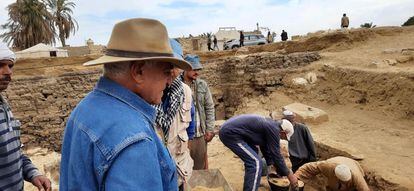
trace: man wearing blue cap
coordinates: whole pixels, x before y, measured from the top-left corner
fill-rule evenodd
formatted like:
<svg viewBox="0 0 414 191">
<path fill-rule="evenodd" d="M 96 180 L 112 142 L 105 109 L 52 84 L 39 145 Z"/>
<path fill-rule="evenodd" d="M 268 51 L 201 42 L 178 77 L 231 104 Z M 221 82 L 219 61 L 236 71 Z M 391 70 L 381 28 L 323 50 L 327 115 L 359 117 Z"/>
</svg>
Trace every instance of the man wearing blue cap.
<svg viewBox="0 0 414 191">
<path fill-rule="evenodd" d="M 196 111 L 195 115 L 196 127 L 194 140 L 190 141 L 190 148 L 191 156 L 194 161 L 194 170 L 208 169 L 207 152 L 207 143 L 213 139 L 214 135 L 214 128 L 215 116 L 214 103 L 208 86 L 206 82 L 202 79 L 198 78 L 199 72 L 202 68 L 202 66 L 197 55 L 186 55 L 185 60 L 192 65 L 192 70 L 186 71 L 183 74 L 183 78 L 185 83 L 191 87 L 193 94 L 193 98 L 195 105 Z"/>
<path fill-rule="evenodd" d="M 195 109 L 193 105 L 192 94 L 191 88 L 183 82 L 183 79 L 178 75 L 182 72 L 179 68 L 175 67 L 172 73 L 172 77 L 173 81 L 169 84 L 164 91 L 161 104 L 155 106 L 157 113 L 156 122 L 158 134 L 160 135 L 172 157 L 175 161 L 177 169 L 179 190 L 187 190 L 186 185 L 191 176 L 193 167 L 193 160 L 190 155 L 190 151 L 188 147 L 188 141 L 193 138 L 194 134 L 195 123 L 192 121 L 194 115 Z M 174 57 L 183 60 L 183 52 L 180 43 L 174 39 L 170 39 L 170 44 L 173 50 Z"/>
</svg>

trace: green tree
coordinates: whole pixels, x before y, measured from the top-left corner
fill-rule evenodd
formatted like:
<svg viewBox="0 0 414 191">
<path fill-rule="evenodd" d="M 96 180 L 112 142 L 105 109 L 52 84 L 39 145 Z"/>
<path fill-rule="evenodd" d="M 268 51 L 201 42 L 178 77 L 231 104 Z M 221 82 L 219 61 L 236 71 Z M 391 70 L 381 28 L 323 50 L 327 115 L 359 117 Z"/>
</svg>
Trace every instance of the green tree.
<svg viewBox="0 0 414 191">
<path fill-rule="evenodd" d="M 62 46 L 66 46 L 65 40 L 69 38 L 71 32 L 74 34 L 79 27 L 77 22 L 72 16 L 73 12 L 72 9 L 74 9 L 76 5 L 74 3 L 67 0 L 46 0 L 46 3 L 50 11 L 50 12 L 53 16 L 55 24 L 59 32 L 59 38 L 62 44 Z"/>
<path fill-rule="evenodd" d="M 4 42 L 10 44 L 14 47 L 20 49 L 24 49 L 35 45 L 39 43 L 54 44 L 55 42 L 55 31 L 53 17 L 48 11 L 46 5 L 40 1 L 36 0 L 17 0 L 16 2 L 11 4 L 7 7 L 9 14 L 9 19 L 6 24 L 1 25 L 2 30 L 3 29 L 7 31 L 0 35 Z"/>
<path fill-rule="evenodd" d="M 362 28 L 373 28 L 377 26 L 372 24 L 374 23 L 370 22 L 372 23 L 365 23 L 359 26 Z"/>
<path fill-rule="evenodd" d="M 414 16 L 413 16 L 409 18 L 402 26 L 407 26 L 414 25 Z"/>
</svg>

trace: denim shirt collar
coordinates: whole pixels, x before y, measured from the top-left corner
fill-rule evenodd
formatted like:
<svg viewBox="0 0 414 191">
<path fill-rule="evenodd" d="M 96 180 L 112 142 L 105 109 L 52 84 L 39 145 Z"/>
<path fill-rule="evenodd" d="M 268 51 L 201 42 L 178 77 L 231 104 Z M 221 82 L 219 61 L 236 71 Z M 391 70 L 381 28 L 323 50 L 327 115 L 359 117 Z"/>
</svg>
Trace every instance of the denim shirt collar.
<svg viewBox="0 0 414 191">
<path fill-rule="evenodd" d="M 100 77 L 97 84 L 95 88 L 95 91 L 100 91 L 111 96 L 116 98 L 125 103 L 136 110 L 140 112 L 153 123 L 154 123 L 156 115 L 156 113 L 155 109 L 138 95 L 127 89 L 114 81 L 111 80 L 105 77 Z"/>
</svg>

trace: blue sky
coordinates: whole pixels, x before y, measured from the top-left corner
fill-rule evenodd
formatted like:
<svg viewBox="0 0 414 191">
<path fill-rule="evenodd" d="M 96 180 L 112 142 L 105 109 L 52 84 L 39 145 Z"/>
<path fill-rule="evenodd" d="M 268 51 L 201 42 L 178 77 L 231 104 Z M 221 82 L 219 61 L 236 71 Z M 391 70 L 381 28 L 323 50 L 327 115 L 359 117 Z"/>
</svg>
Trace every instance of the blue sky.
<svg viewBox="0 0 414 191">
<path fill-rule="evenodd" d="M 295 0 L 207 0 L 132 0 L 71 0 L 77 5 L 74 11 L 74 16 L 77 20 L 80 28 L 75 35 L 69 38 L 67 42 L 72 46 L 84 45 L 86 40 L 91 38 L 98 44 L 107 44 L 112 28 L 115 23 L 128 18 L 141 17 L 158 19 L 166 25 L 171 37 L 179 37 L 200 34 L 204 32 L 216 32 L 218 27 L 229 26 L 235 27 L 239 30 L 254 30 L 257 22 L 262 27 L 267 27 L 279 34 L 282 29 L 286 30 L 290 35 L 304 34 L 315 31 L 339 28 L 341 15 L 346 12 L 350 19 L 350 27 L 357 27 L 366 22 L 372 22 L 378 26 L 399 26 L 414 14 L 414 0 Z M 8 4 L 15 2 L 15 0 L 0 0 L 0 24 L 4 24 L 8 18 L 6 8 Z"/>
</svg>

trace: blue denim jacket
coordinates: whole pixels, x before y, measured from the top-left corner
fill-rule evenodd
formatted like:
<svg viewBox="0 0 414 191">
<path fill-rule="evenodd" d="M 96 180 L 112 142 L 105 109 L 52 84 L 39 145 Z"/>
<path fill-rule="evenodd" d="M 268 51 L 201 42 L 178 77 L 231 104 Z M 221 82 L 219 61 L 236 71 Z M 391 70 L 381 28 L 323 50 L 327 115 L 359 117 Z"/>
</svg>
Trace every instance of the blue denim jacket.
<svg viewBox="0 0 414 191">
<path fill-rule="evenodd" d="M 72 112 L 66 126 L 62 148 L 62 157 L 60 171 L 60 190 L 124 190 L 149 190 L 163 191 L 178 190 L 175 163 L 153 129 L 155 117 L 155 110 L 146 102 L 134 93 L 105 77 L 101 77 L 94 90 L 83 99 Z"/>
</svg>

